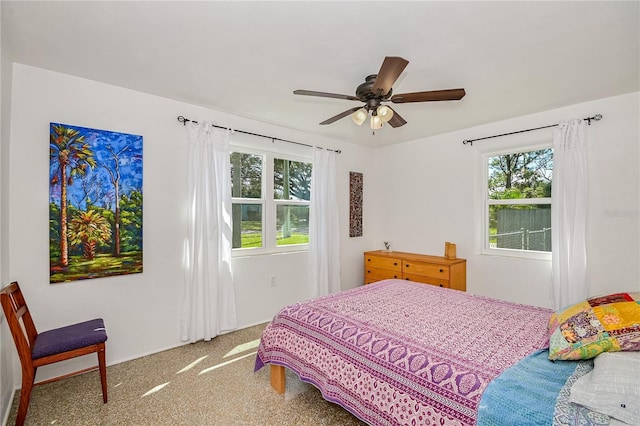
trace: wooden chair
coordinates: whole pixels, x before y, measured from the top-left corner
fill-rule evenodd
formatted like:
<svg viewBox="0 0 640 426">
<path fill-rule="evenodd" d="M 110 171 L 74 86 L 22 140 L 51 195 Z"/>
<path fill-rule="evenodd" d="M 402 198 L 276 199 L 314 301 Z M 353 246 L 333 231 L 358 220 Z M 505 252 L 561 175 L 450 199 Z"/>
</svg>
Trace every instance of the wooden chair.
<svg viewBox="0 0 640 426">
<path fill-rule="evenodd" d="M 23 425 L 26 417 L 33 385 L 38 385 L 69 377 L 99 368 L 102 388 L 103 401 L 107 404 L 107 390 L 105 344 L 107 337 L 103 319 L 96 319 L 39 333 L 35 326 L 30 312 L 17 282 L 13 282 L 0 291 L 0 301 L 16 346 L 22 368 L 22 385 L 16 425 Z M 47 380 L 34 384 L 37 367 L 97 352 L 99 365 Z"/>
</svg>

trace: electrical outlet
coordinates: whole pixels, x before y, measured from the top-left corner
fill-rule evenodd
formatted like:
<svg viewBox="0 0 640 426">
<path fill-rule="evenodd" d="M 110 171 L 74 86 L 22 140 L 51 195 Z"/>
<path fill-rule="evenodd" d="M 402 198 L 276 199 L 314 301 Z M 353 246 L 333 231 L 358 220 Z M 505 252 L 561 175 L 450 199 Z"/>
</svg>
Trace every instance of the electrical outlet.
<svg viewBox="0 0 640 426">
<path fill-rule="evenodd" d="M 273 275 L 269 277 L 269 286 L 272 287 L 276 287 L 277 282 L 276 277 L 277 276 Z"/>
</svg>

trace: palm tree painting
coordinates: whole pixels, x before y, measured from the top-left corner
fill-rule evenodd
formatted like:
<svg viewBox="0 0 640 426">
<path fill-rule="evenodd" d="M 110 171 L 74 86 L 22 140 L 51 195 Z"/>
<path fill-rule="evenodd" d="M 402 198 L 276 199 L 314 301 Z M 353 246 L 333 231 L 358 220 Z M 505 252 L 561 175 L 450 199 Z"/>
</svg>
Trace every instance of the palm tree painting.
<svg viewBox="0 0 640 426">
<path fill-rule="evenodd" d="M 50 222 L 50 282 L 54 283 L 142 272 L 142 251 L 143 247 L 142 230 L 142 136 L 87 128 L 50 122 L 50 198 L 49 202 Z"/>
</svg>

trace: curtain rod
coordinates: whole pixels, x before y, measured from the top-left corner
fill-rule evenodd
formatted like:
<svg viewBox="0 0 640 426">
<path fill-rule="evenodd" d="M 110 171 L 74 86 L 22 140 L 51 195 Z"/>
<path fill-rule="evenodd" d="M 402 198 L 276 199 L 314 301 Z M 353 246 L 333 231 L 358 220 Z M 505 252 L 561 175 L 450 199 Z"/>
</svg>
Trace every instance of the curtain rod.
<svg viewBox="0 0 640 426">
<path fill-rule="evenodd" d="M 521 133 L 526 132 L 548 128 L 557 126 L 559 123 L 555 124 L 522 130 L 506 133 L 479 138 L 462 140 L 464 145 L 469 144 L 472 146 L 474 141 L 478 141 L 493 138 L 499 137 Z M 584 118 L 583 120 L 588 122 L 588 125 L 591 125 L 591 120 L 598 121 L 604 117 L 600 114 L 593 115 L 595 116 Z"/>
<path fill-rule="evenodd" d="M 270 139 L 272 140 L 272 142 L 276 140 L 288 143 L 314 148 L 324 149 L 340 154 L 341 150 L 337 150 L 316 146 L 298 142 L 264 135 L 245 131 L 233 129 L 233 131 L 249 135 Z M 188 122 L 192 122 L 198 124 L 198 121 L 188 119 L 183 116 L 178 116 L 176 119 L 184 125 Z M 210 124 L 214 127 L 222 129 L 229 129 L 220 125 Z"/>
</svg>

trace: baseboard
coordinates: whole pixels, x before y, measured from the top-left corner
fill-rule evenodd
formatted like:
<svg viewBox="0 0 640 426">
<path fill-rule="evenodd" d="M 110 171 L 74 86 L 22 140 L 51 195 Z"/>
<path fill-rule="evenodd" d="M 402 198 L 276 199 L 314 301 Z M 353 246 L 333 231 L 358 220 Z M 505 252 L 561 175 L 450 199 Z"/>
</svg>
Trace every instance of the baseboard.
<svg viewBox="0 0 640 426">
<path fill-rule="evenodd" d="M 227 331 L 220 334 L 227 334 L 233 332 L 249 328 L 259 325 L 264 324 L 271 322 L 271 319 L 267 319 L 269 320 L 264 320 L 258 321 L 254 323 L 248 325 L 244 325 L 233 330 Z"/>
<path fill-rule="evenodd" d="M 3 414 L 2 419 L 2 426 L 6 426 L 11 410 L 14 397 L 17 389 L 13 389 L 10 396 L 9 401 L 6 408 L 6 412 Z"/>
<path fill-rule="evenodd" d="M 106 366 L 111 366 L 141 358 L 147 356 L 156 354 L 162 352 L 180 347 L 186 345 L 190 344 L 190 342 L 180 342 L 180 343 L 173 345 L 168 346 L 157 350 L 151 351 L 130 357 L 131 358 L 122 359 L 112 362 L 108 362 Z M 243 325 L 233 330 L 222 332 L 219 334 L 222 335 L 230 333 L 270 322 L 271 319 L 268 320 L 258 321 L 252 324 L 247 325 Z"/>
</svg>

